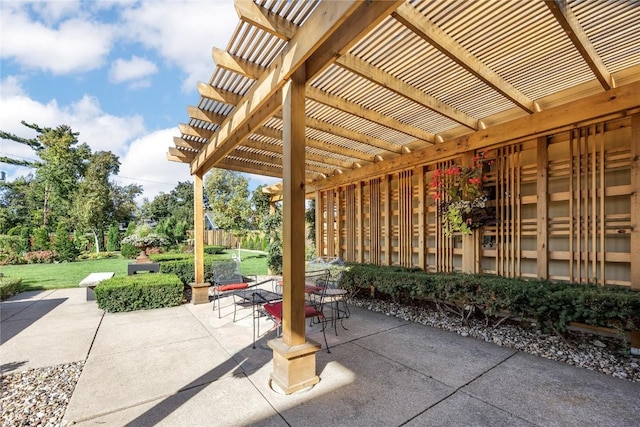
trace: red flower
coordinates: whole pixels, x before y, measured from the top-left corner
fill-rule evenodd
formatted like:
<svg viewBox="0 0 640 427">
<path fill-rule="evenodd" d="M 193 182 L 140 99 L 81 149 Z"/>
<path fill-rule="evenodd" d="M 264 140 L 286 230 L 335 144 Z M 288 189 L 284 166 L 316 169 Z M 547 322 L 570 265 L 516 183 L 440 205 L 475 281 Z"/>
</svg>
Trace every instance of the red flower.
<svg viewBox="0 0 640 427">
<path fill-rule="evenodd" d="M 436 192 L 435 194 L 434 192 L 433 199 L 436 200 L 440 200 L 442 198 L 442 194 L 440 192 Z"/>
</svg>

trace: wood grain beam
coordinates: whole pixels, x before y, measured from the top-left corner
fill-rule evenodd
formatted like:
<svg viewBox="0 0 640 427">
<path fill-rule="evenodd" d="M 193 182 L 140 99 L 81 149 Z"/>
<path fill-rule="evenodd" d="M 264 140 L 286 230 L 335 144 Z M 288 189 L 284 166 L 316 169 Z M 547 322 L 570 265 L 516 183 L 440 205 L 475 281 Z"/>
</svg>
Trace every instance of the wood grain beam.
<svg viewBox="0 0 640 427">
<path fill-rule="evenodd" d="M 222 124 L 226 120 L 227 116 L 222 115 L 212 112 L 203 110 L 197 107 L 193 106 L 187 106 L 187 112 L 190 118 L 218 125 Z"/>
<path fill-rule="evenodd" d="M 390 143 L 387 141 L 374 137 L 333 124 L 313 118 L 307 117 L 305 122 L 307 127 L 355 141 L 367 145 L 375 147 L 386 152 L 400 154 L 403 152 L 402 146 Z"/>
<path fill-rule="evenodd" d="M 480 120 L 474 118 L 465 113 L 446 104 L 434 97 L 425 93 L 406 83 L 393 75 L 382 70 L 351 54 L 347 54 L 337 59 L 336 63 L 348 70 L 360 76 L 397 94 L 423 106 L 471 129 L 476 130 L 484 127 Z"/>
<path fill-rule="evenodd" d="M 467 71 L 472 74 L 515 104 L 529 113 L 541 111 L 539 105 L 518 90 L 483 63 L 454 39 L 448 35 L 412 6 L 408 3 L 403 3 L 392 15 L 393 17 L 440 51 Z"/>
<path fill-rule="evenodd" d="M 456 156 L 470 150 L 481 149 L 495 144 L 499 144 L 530 136 L 541 136 L 569 128 L 579 127 L 583 123 L 616 114 L 626 114 L 626 111 L 640 108 L 640 81 L 551 108 L 536 114 L 526 116 L 435 145 L 379 163 L 374 166 L 368 166 L 320 181 L 315 182 L 309 186 L 308 191 L 314 191 L 334 187 L 359 180 L 365 179 Z"/>
<path fill-rule="evenodd" d="M 265 163 L 282 166 L 282 156 L 272 156 L 267 154 L 255 153 L 237 148 L 227 155 L 229 156 L 255 162 Z M 304 168 L 308 171 L 329 175 L 335 172 L 336 168 L 327 164 L 321 166 L 317 166 L 306 164 Z"/>
<path fill-rule="evenodd" d="M 168 154 L 174 157 L 178 158 L 182 160 L 186 160 L 187 162 L 191 162 L 194 158 L 196 153 L 194 152 L 189 152 L 173 147 L 169 147 L 168 150 Z"/>
<path fill-rule="evenodd" d="M 182 135 L 191 136 L 201 138 L 207 140 L 213 135 L 214 131 L 209 129 L 202 128 L 180 123 L 178 127 Z M 194 108 L 196 107 L 191 107 Z"/>
<path fill-rule="evenodd" d="M 168 152 L 166 154 L 166 159 L 169 161 L 180 163 L 188 164 L 191 162 L 190 161 L 184 158 L 179 157 L 172 155 Z"/>
<path fill-rule="evenodd" d="M 196 141 L 186 140 L 184 138 L 178 137 L 174 137 L 173 139 L 174 145 L 178 148 L 185 148 L 193 150 L 200 150 L 201 148 L 204 144 Z"/>
<path fill-rule="evenodd" d="M 282 168 L 279 168 L 272 165 L 260 165 L 250 164 L 240 160 L 234 159 L 225 159 L 215 165 L 218 168 L 247 173 L 278 178 L 282 178 Z"/>
<path fill-rule="evenodd" d="M 213 47 L 212 52 L 212 57 L 218 67 L 222 68 L 252 79 L 257 79 L 268 69 L 253 62 L 244 59 L 238 56 L 231 54 L 224 50 Z"/>
<path fill-rule="evenodd" d="M 254 3 L 253 0 L 235 0 L 234 5 L 239 18 L 243 21 L 248 23 L 284 40 L 289 40 L 293 38 L 298 28 L 295 24 L 294 24 L 275 13 L 271 12 L 267 9 Z"/>
<path fill-rule="evenodd" d="M 207 144 L 192 163 L 190 170 L 192 174 L 200 170 L 209 170 L 241 141 L 282 106 L 281 90 L 285 82 L 299 67 L 306 66 L 306 80 L 311 80 L 317 72 L 335 61 L 333 54 L 326 56 L 326 52 L 339 52 L 357 42 L 360 38 L 350 38 L 343 35 L 356 32 L 361 38 L 371 26 L 375 25 L 399 5 L 401 1 L 374 1 L 363 2 L 356 0 L 345 0 L 338 2 L 321 2 L 292 38 L 278 58 L 274 60 L 268 72 L 264 73 L 237 107 L 211 138 Z M 317 51 L 323 54 L 313 57 L 313 67 L 306 61 Z M 349 20 L 354 16 L 358 16 L 358 20 Z M 349 23 L 348 28 L 344 27 L 345 22 Z"/>
<path fill-rule="evenodd" d="M 336 152 L 344 156 L 353 158 L 358 160 L 358 164 L 363 165 L 372 163 L 376 161 L 375 156 L 352 149 L 338 146 L 334 144 L 329 143 L 311 138 L 306 138 L 305 143 L 307 147 L 331 153 Z M 264 136 L 282 141 L 282 131 L 266 126 L 262 126 L 254 131 L 255 134 Z"/>
<path fill-rule="evenodd" d="M 365 108 L 358 104 L 314 87 L 308 86 L 306 90 L 306 97 L 314 101 L 329 106 L 336 109 L 356 116 L 376 123 L 380 125 L 416 138 L 424 143 L 432 144 L 435 143 L 435 135 L 429 132 L 396 119 L 371 109 Z"/>
<path fill-rule="evenodd" d="M 596 51 L 584 30 L 571 9 L 565 0 L 545 0 L 545 3 L 583 58 L 605 90 L 609 90 L 615 87 L 615 82 L 599 55 Z"/>
<path fill-rule="evenodd" d="M 199 82 L 198 87 L 199 94 L 203 97 L 216 101 L 227 104 L 236 106 L 241 100 L 242 96 L 233 92 L 214 87 L 207 83 Z"/>
<path fill-rule="evenodd" d="M 322 155 L 306 152 L 306 159 L 319 163 L 327 164 L 327 168 L 352 169 L 355 168 L 354 163 L 337 159 Z M 254 140 L 248 139 L 241 144 L 241 146 L 249 148 L 268 152 L 280 155 L 282 155 L 282 146 Z"/>
</svg>

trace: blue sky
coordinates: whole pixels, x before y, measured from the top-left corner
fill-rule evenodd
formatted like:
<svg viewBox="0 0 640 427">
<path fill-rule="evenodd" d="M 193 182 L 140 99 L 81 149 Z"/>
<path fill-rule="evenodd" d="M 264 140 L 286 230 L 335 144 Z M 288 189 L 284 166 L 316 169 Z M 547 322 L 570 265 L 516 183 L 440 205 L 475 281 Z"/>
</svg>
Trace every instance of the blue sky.
<svg viewBox="0 0 640 427">
<path fill-rule="evenodd" d="M 164 1 L 11 1 L 1 0 L 0 8 L 0 129 L 26 137 L 34 136 L 31 130 L 21 125 L 21 120 L 52 128 L 65 123 L 78 132 L 80 141 L 89 144 L 93 150 L 109 150 L 120 157 L 121 167 L 116 182 L 122 185 L 137 183 L 144 187 L 144 197 L 152 198 L 160 192 L 168 192 L 180 181 L 192 181 L 187 165 L 166 161 L 165 153 L 178 133 L 177 125 L 188 121 L 186 105 L 196 105 L 199 99 L 197 85 L 198 81 L 208 82 L 214 68 L 211 52 L 212 47 L 225 48 L 238 20 L 232 0 Z M 35 155 L 26 147 L 7 140 L 0 140 L 0 155 L 35 160 Z M 30 172 L 29 168 L 0 165 L 10 180 Z M 249 176 L 251 190 L 260 184 L 278 182 L 273 178 Z"/>
</svg>

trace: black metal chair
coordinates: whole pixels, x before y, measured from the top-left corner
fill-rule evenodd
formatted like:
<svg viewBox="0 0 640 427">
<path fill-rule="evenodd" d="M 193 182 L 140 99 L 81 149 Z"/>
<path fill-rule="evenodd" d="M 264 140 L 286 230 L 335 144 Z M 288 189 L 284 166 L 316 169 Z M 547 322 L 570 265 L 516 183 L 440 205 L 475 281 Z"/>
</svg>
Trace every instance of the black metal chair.
<svg viewBox="0 0 640 427">
<path fill-rule="evenodd" d="M 230 260 L 214 261 L 212 265 L 212 271 L 213 305 L 212 309 L 215 310 L 217 300 L 219 319 L 221 316 L 221 309 L 220 298 L 224 295 L 231 293 L 233 297 L 234 309 L 234 321 L 235 323 L 237 307 L 233 292 L 250 287 L 247 280 L 255 282 L 252 286 L 258 285 L 257 280 L 257 276 L 247 276 L 247 278 L 240 273 L 239 263 L 235 260 L 229 259 Z M 253 277 L 253 280 L 249 280 L 248 277 Z"/>
</svg>

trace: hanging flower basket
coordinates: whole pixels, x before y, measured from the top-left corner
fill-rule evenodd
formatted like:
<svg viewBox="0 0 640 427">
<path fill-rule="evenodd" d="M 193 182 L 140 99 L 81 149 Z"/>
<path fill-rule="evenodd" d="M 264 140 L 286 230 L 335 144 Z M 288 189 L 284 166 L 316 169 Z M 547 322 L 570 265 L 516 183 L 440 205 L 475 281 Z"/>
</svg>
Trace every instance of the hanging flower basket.
<svg viewBox="0 0 640 427">
<path fill-rule="evenodd" d="M 483 182 L 485 178 L 482 173 L 482 156 L 473 158 L 473 167 L 463 167 L 455 165 L 445 169 L 435 169 L 430 186 L 435 190 L 434 197 L 438 205 L 438 211 L 441 218 L 445 236 L 449 236 L 457 232 L 464 234 L 471 234 L 473 230 L 483 226 L 489 218 L 486 209 L 487 197 L 483 188 Z"/>
</svg>

